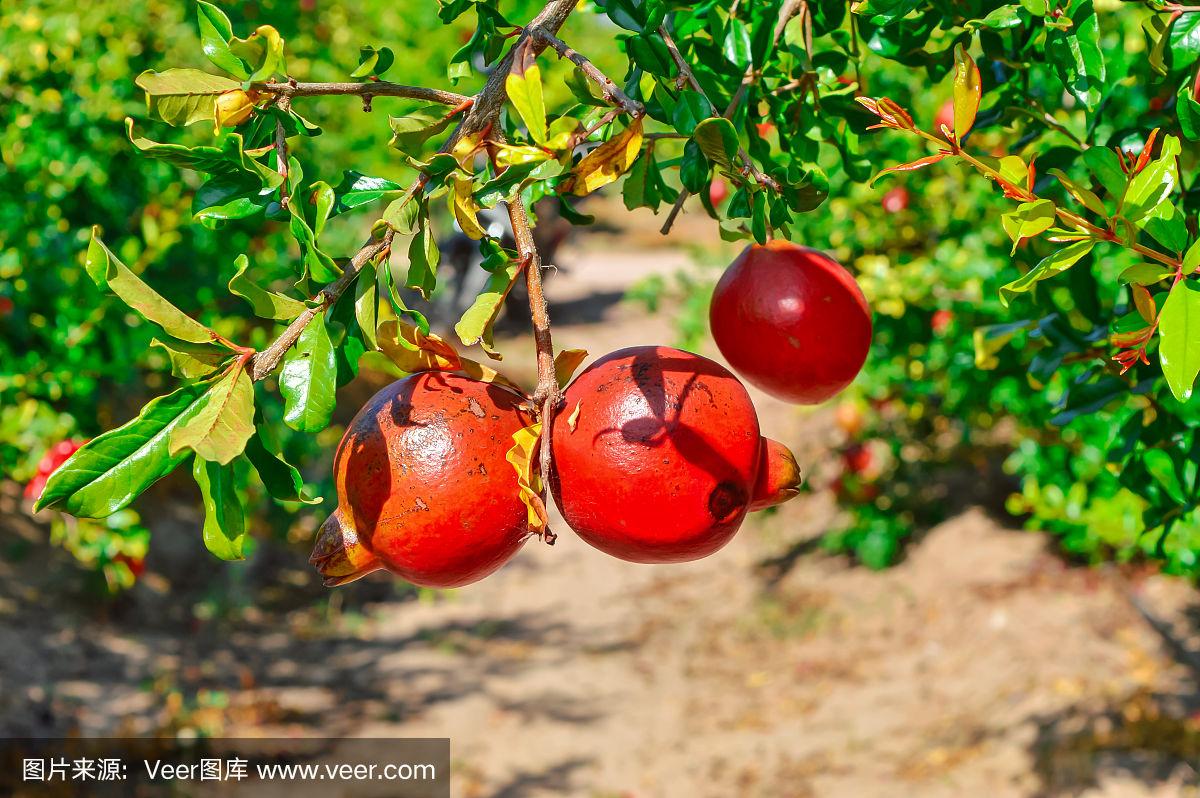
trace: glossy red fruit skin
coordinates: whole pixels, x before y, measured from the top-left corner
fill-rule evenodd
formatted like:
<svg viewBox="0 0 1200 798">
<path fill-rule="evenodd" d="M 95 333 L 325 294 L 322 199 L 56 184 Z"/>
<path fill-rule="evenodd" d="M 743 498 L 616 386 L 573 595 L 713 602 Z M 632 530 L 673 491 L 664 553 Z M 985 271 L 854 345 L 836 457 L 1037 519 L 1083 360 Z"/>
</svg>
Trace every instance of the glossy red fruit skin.
<svg viewBox="0 0 1200 798">
<path fill-rule="evenodd" d="M 738 530 L 751 502 L 761 443 L 757 415 L 743 384 L 724 367 L 704 357 L 668 347 L 643 346 L 617 350 L 594 362 L 567 388 L 564 407 L 554 422 L 552 438 L 554 469 L 550 487 L 568 525 L 590 545 L 618 558 L 641 563 L 681 562 L 705 557 L 725 545 Z"/>
<path fill-rule="evenodd" d="M 841 265 L 823 253 L 784 241 L 749 246 L 730 265 L 715 288 L 710 306 L 711 333 L 721 352 L 740 376 L 777 398 L 800 404 L 818 404 L 838 393 L 853 381 L 865 362 L 871 342 L 872 325 L 869 307 L 855 280 Z"/>
<path fill-rule="evenodd" d="M 532 421 L 520 406 L 524 398 L 502 387 L 443 372 L 425 372 L 406 377 L 381 390 L 363 407 L 349 425 L 336 454 L 334 469 L 339 507 L 323 528 L 312 560 L 332 584 L 340 584 L 382 567 L 417 585 L 444 588 L 464 585 L 488 576 L 514 555 L 528 535 L 526 506 L 520 500 L 515 469 L 505 460 L 514 433 Z M 351 555 L 359 570 L 348 574 L 325 568 L 337 543 L 344 540 L 357 545 Z"/>
</svg>

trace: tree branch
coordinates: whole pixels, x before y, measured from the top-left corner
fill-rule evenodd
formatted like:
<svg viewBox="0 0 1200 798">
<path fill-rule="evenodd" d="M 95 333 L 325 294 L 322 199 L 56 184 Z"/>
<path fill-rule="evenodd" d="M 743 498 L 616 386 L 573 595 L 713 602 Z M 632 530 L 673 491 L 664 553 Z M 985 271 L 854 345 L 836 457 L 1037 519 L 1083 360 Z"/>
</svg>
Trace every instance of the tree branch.
<svg viewBox="0 0 1200 798">
<path fill-rule="evenodd" d="M 577 4 L 577 0 L 550 0 L 541 11 L 525 26 L 525 31 L 489 76 L 488 81 L 478 95 L 469 115 L 451 138 L 455 142 L 462 137 L 482 131 L 495 121 L 508 97 L 505 83 L 512 66 L 521 39 L 532 38 L 528 32 L 532 29 L 556 35 Z M 534 55 L 540 54 L 547 46 L 543 39 L 534 39 Z"/>
<path fill-rule="evenodd" d="M 398 96 L 443 103 L 470 110 L 469 114 L 461 120 L 439 151 L 448 152 L 465 136 L 482 130 L 495 122 L 507 98 L 505 81 L 514 61 L 515 45 L 489 77 L 482 90 L 473 98 L 438 90 L 382 82 L 360 83 L 265 83 L 254 86 L 258 90 L 275 92 L 285 98 L 330 94 Z M 312 319 L 332 305 L 353 283 L 363 266 L 389 250 L 395 231 L 389 231 L 382 239 L 369 241 L 353 256 L 342 275 L 318 294 L 321 303 L 298 316 L 273 343 L 253 356 L 250 366 L 251 379 L 258 381 L 273 373 Z M 550 338 L 548 314 L 541 288 L 540 262 L 523 206 L 515 205 L 509 208 L 515 238 L 526 241 L 522 256 L 531 251 L 534 255 L 526 268 L 532 313 L 535 319 L 535 341 L 538 347 L 539 383 L 535 399 L 540 399 L 544 428 L 548 431 L 548 416 L 554 409 L 549 399 L 558 397 L 557 383 L 550 389 L 545 389 L 546 373 L 553 380 L 553 351 Z M 556 34 L 575 7 L 577 0 L 551 0 L 526 28 Z M 423 191 L 428 178 L 423 174 L 408 190 L 409 201 Z M 543 468 L 548 463 L 549 447 L 543 444 Z M 546 45 L 540 41 L 534 41 L 535 53 L 544 50 Z"/>
<path fill-rule="evenodd" d="M 461 104 L 471 98 L 456 93 L 430 88 L 392 83 L 383 81 L 332 83 L 308 83 L 287 81 L 289 82 L 269 82 L 253 84 L 251 88 L 255 90 L 274 94 L 287 99 L 306 96 L 341 95 L 361 96 L 367 98 L 378 96 L 400 97 L 444 104 L 453 106 Z"/>
<path fill-rule="evenodd" d="M 552 48 L 563 58 L 567 58 L 586 76 L 601 87 L 604 99 L 624 112 L 636 118 L 645 115 L 644 106 L 639 102 L 627 96 L 617 84 L 601 71 L 588 59 L 576 50 L 553 34 L 539 27 L 531 27 L 526 30 L 534 41 L 540 41 Z"/>
<path fill-rule="evenodd" d="M 310 322 L 320 313 L 330 307 L 355 280 L 363 266 L 389 249 L 395 232 L 389 231 L 382 239 L 370 241 L 355 254 L 341 276 L 318 293 L 321 304 L 307 309 L 291 322 L 282 334 L 270 346 L 252 356 L 249 373 L 253 381 L 260 381 L 274 372 L 286 354 L 296 342 Z"/>
</svg>

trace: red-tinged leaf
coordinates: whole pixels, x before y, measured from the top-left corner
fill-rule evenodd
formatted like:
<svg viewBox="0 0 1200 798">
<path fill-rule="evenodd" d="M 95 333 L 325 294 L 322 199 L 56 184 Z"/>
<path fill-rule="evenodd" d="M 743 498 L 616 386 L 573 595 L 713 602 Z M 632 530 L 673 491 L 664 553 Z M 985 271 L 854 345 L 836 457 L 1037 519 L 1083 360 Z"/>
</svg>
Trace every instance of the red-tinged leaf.
<svg viewBox="0 0 1200 798">
<path fill-rule="evenodd" d="M 542 484 L 541 476 L 538 472 L 538 455 L 541 427 L 540 422 L 526 427 L 513 434 L 513 445 L 506 454 L 506 458 L 516 471 L 519 496 L 527 508 L 527 522 L 530 533 L 543 534 L 548 528 L 548 514 L 544 503 L 541 498 Z"/>
<path fill-rule="evenodd" d="M 1027 189 L 1030 193 L 1033 193 L 1037 172 L 1035 164 L 1036 158 L 1036 153 L 1031 158 L 1028 166 Z"/>
<path fill-rule="evenodd" d="M 955 65 L 954 90 L 954 133 L 957 140 L 961 140 L 970 130 L 974 123 L 981 99 L 981 82 L 979 69 L 962 44 L 957 44 L 954 51 Z"/>
<path fill-rule="evenodd" d="M 874 126 L 868 129 L 873 129 L 881 126 L 890 128 L 911 130 L 915 129 L 912 118 L 906 111 L 893 101 L 885 97 L 877 100 L 867 97 L 855 97 L 857 101 L 873 114 L 880 118 L 883 124 Z"/>
<path fill-rule="evenodd" d="M 1147 341 L 1153 329 L 1150 326 L 1133 331 L 1113 334 L 1110 338 L 1110 342 L 1115 346 L 1125 349 L 1132 347 L 1138 346 Z M 1113 359 L 1122 362 L 1124 357 L 1131 355 L 1137 356 L 1135 352 L 1122 352 L 1115 355 Z"/>
<path fill-rule="evenodd" d="M 1157 315 L 1157 308 L 1151 295 L 1145 287 L 1137 284 L 1130 284 L 1135 306 L 1142 318 L 1149 324 L 1153 324 Z"/>
<path fill-rule="evenodd" d="M 870 182 L 871 186 L 881 177 L 886 174 L 894 172 L 900 172 L 913 171 L 938 162 L 942 160 L 951 153 L 944 151 L 940 151 L 933 155 L 924 157 L 911 162 L 892 167 L 887 168 L 878 173 Z"/>
</svg>

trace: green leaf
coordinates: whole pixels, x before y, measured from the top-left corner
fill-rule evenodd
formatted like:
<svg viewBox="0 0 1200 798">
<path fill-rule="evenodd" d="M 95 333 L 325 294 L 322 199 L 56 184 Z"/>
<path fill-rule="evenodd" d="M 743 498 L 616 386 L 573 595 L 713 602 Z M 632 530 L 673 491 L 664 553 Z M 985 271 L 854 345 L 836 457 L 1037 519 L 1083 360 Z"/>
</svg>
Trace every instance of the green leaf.
<svg viewBox="0 0 1200 798">
<path fill-rule="evenodd" d="M 1122 214 L 1131 221 L 1137 221 L 1165 200 L 1179 184 L 1177 158 L 1180 153 L 1180 143 L 1177 137 L 1166 135 L 1163 141 L 1159 157 L 1149 163 L 1136 175 L 1130 180 L 1123 199 Z"/>
<path fill-rule="evenodd" d="M 445 130 L 451 120 L 444 106 L 439 104 L 427 104 L 414 109 L 403 116 L 389 117 L 389 124 L 393 133 L 389 145 L 407 153 L 416 153 L 429 138 Z"/>
<path fill-rule="evenodd" d="M 286 71 L 284 60 L 284 41 L 276 29 L 269 25 L 262 25 L 257 28 L 251 36 L 245 39 L 234 38 L 229 41 L 230 51 L 245 62 L 252 70 L 249 80 L 255 82 L 265 81 L 275 75 Z"/>
<path fill-rule="evenodd" d="M 151 345 L 162 348 L 171 362 L 171 372 L 174 376 L 185 379 L 197 379 L 207 377 L 227 363 L 234 354 L 231 350 L 217 345 L 192 343 L 172 339 L 166 342 L 156 338 L 151 340 Z"/>
<path fill-rule="evenodd" d="M 255 314 L 261 318 L 280 320 L 291 320 L 302 314 L 307 307 L 303 301 L 288 297 L 262 288 L 245 274 L 249 266 L 248 257 L 242 253 L 235 261 L 237 272 L 229 283 L 229 289 L 232 293 L 245 299 L 251 306 Z"/>
<path fill-rule="evenodd" d="M 304 275 L 322 283 L 330 282 L 341 276 L 341 270 L 330 256 L 320 248 L 318 241 L 335 203 L 334 190 L 322 180 L 302 189 L 303 171 L 296 159 L 290 157 L 288 173 L 290 200 L 287 207 L 291 215 L 289 228 L 294 238 L 300 246 Z"/>
<path fill-rule="evenodd" d="M 319 432 L 329 424 L 335 404 L 337 370 L 335 353 L 323 315 L 316 315 L 304 329 L 295 347 L 288 352 L 279 378 L 280 391 L 285 400 L 284 422 L 296 431 L 311 433 Z"/>
<path fill-rule="evenodd" d="M 436 286 L 436 272 L 440 259 L 440 255 L 435 236 L 429 221 L 428 207 L 423 202 L 419 207 L 417 232 L 410 241 L 408 252 L 409 266 L 406 283 L 408 287 L 420 292 L 423 298 L 428 298 Z"/>
<path fill-rule="evenodd" d="M 685 145 L 683 155 L 680 162 L 679 176 L 681 183 L 686 190 L 694 194 L 701 194 L 707 191 L 710 183 L 711 167 L 698 143 L 694 139 L 688 141 Z M 634 163 L 636 167 L 642 159 Z"/>
<path fill-rule="evenodd" d="M 1140 263 L 1125 269 L 1119 276 L 1119 281 L 1124 284 L 1132 283 L 1145 286 L 1153 285 L 1168 277 L 1174 277 L 1175 269 L 1170 269 L 1158 264 Z"/>
<path fill-rule="evenodd" d="M 203 53 L 213 64 L 243 80 L 249 78 L 251 71 L 245 63 L 229 49 L 229 42 L 233 35 L 231 23 L 226 15 L 216 6 L 204 0 L 197 0 L 197 15 Z"/>
<path fill-rule="evenodd" d="M 735 128 L 730 121 L 721 117 L 711 117 L 700 122 L 694 131 L 693 138 L 710 162 L 729 170 L 733 168 L 733 160 L 737 156 L 740 146 Z"/>
<path fill-rule="evenodd" d="M 1184 215 L 1170 200 L 1165 200 L 1152 207 L 1142 219 L 1136 224 L 1158 242 L 1172 252 L 1182 252 L 1188 243 L 1188 235 Z"/>
<path fill-rule="evenodd" d="M 1169 46 L 1171 53 L 1171 65 L 1174 70 L 1184 69 L 1197 60 L 1200 55 L 1200 15 L 1193 10 L 1180 16 L 1171 27 L 1169 34 Z"/>
<path fill-rule="evenodd" d="M 513 66 L 506 79 L 506 87 L 510 102 L 517 111 L 534 141 L 540 145 L 545 145 L 547 140 L 547 124 L 542 82 L 531 38 L 523 38 L 517 47 L 514 56 Z"/>
<path fill-rule="evenodd" d="M 200 488 L 205 515 L 202 532 L 204 544 L 209 551 L 222 560 L 233 561 L 242 559 L 246 532 L 244 513 L 241 500 L 237 493 L 234 469 L 230 466 L 210 462 L 197 457 L 193 466 L 193 475 Z"/>
<path fill-rule="evenodd" d="M 361 46 L 360 50 L 359 63 L 355 70 L 351 72 L 351 77 L 358 78 L 372 76 L 381 76 L 394 64 L 394 53 L 389 47 L 376 48 L 372 46 Z"/>
<path fill-rule="evenodd" d="M 225 92 L 240 89 L 241 84 L 232 79 L 192 69 L 169 69 L 161 73 L 151 70 L 144 71 L 135 79 L 135 83 L 146 92 L 148 110 L 170 125 L 181 126 L 214 119 L 217 98 Z"/>
<path fill-rule="evenodd" d="M 1014 295 L 1029 291 L 1036 283 L 1058 274 L 1072 266 L 1091 251 L 1095 244 L 1094 240 L 1083 240 L 1063 248 L 1040 261 L 1035 267 L 1018 279 L 1000 288 L 1001 302 L 1006 308 Z"/>
<path fill-rule="evenodd" d="M 365 175 L 352 170 L 346 170 L 341 181 L 334 189 L 335 203 L 331 215 L 341 214 L 386 197 L 402 193 L 406 187 L 389 179 Z"/>
<path fill-rule="evenodd" d="M 1108 193 L 1114 197 L 1120 197 L 1124 192 L 1127 182 L 1127 178 L 1120 166 L 1119 158 L 1113 150 L 1103 147 L 1091 147 L 1082 153 L 1082 157 L 1086 166 L 1095 179 L 1101 184 Z"/>
<path fill-rule="evenodd" d="M 1071 181 L 1061 169 L 1051 169 L 1047 172 L 1057 178 L 1062 185 L 1074 199 L 1091 211 L 1106 218 L 1108 217 L 1108 212 L 1104 204 L 1094 192 Z"/>
<path fill-rule="evenodd" d="M 211 229 L 222 222 L 246 218 L 264 212 L 275 196 L 275 188 L 263 188 L 260 178 L 247 176 L 237 177 L 219 175 L 203 183 L 193 197 L 192 209 L 195 219 Z"/>
<path fill-rule="evenodd" d="M 90 277 L 101 290 L 108 290 L 122 299 L 125 303 L 175 338 L 194 343 L 211 343 L 216 339 L 215 332 L 183 313 L 135 275 L 106 247 L 99 237 L 98 228 L 93 228 L 85 264 Z"/>
<path fill-rule="evenodd" d="M 103 433 L 84 446 L 52 474 L 34 509 L 54 507 L 78 517 L 97 518 L 107 516 L 125 507 L 152 484 L 178 466 L 187 457 L 185 453 L 170 453 L 169 439 L 174 430 L 186 422 L 202 409 L 210 382 L 199 382 L 181 387 L 171 394 L 156 398 L 144 406 L 137 417 L 119 428 Z"/>
<path fill-rule="evenodd" d="M 1035 201 L 1023 203 L 1015 210 L 1002 215 L 1001 220 L 1004 229 L 1014 243 L 1011 253 L 1015 253 L 1017 245 L 1022 239 L 1039 235 L 1052 226 L 1056 216 L 1055 206 L 1050 200 L 1040 199 Z"/>
<path fill-rule="evenodd" d="M 1159 314 L 1159 358 L 1164 375 L 1174 397 L 1183 403 L 1191 397 L 1194 382 L 1200 369 L 1200 287 L 1193 280 L 1181 280 L 1173 286 Z"/>
<path fill-rule="evenodd" d="M 691 90 L 682 90 L 672 113 L 672 124 L 679 133 L 686 136 L 692 136 L 700 122 L 712 116 L 714 112 L 712 105 L 703 95 Z"/>
<path fill-rule="evenodd" d="M 238 365 L 212 382 L 204 397 L 200 410 L 174 429 L 170 435 L 169 450 L 172 456 L 189 449 L 204 459 L 227 464 L 244 451 L 246 441 L 253 432 L 254 394 L 252 382 L 243 365 Z"/>
<path fill-rule="evenodd" d="M 1191 141 L 1200 141 L 1200 103 L 1192 95 L 1192 86 L 1190 78 L 1185 80 L 1177 94 L 1177 114 L 1183 136 Z"/>
<path fill-rule="evenodd" d="M 177 166 L 215 175 L 220 175 L 245 182 L 256 182 L 264 188 L 277 188 L 282 182 L 282 177 L 274 170 L 248 156 L 243 149 L 243 140 L 240 134 L 229 132 L 223 134 L 217 147 L 204 145 L 193 147 L 160 143 L 134 135 L 133 119 L 126 119 L 128 137 L 132 144 L 145 155 Z"/>
<path fill-rule="evenodd" d="M 1100 33 L 1098 21 L 1091 0 L 1073 0 L 1067 13 L 1074 24 L 1068 31 L 1053 27 L 1047 28 L 1045 49 L 1048 61 L 1054 66 L 1066 89 L 1091 111 L 1097 106 L 1102 96 L 1106 75 L 1104 56 L 1100 46 Z"/>
<path fill-rule="evenodd" d="M 492 327 L 505 299 L 521 271 L 520 262 L 505 257 L 503 265 L 497 267 L 492 271 L 483 289 L 455 326 L 454 330 L 464 345 L 480 344 L 488 355 L 496 359 L 500 359 L 492 346 Z"/>
<path fill-rule="evenodd" d="M 1182 271 L 1185 276 L 1190 274 L 1196 271 L 1197 267 L 1200 267 L 1200 240 L 1197 240 L 1188 248 L 1182 260 Z"/>
<path fill-rule="evenodd" d="M 299 471 L 280 456 L 267 448 L 262 438 L 261 431 L 256 430 L 246 443 L 245 455 L 258 474 L 265 487 L 272 497 L 281 502 L 294 502 L 317 506 L 323 501 L 319 498 L 309 498 L 305 496 L 303 479 Z"/>
</svg>

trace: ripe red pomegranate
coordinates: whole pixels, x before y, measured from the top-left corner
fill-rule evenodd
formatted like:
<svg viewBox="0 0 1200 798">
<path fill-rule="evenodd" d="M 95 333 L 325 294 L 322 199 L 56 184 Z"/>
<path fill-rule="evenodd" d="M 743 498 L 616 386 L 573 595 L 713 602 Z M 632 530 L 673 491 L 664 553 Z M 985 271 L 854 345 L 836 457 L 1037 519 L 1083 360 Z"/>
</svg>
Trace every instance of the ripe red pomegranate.
<svg viewBox="0 0 1200 798">
<path fill-rule="evenodd" d="M 718 178 L 711 181 L 709 188 L 709 199 L 711 204 L 715 207 L 719 206 L 728 196 L 728 189 L 727 185 L 723 179 Z"/>
<path fill-rule="evenodd" d="M 856 475 L 862 476 L 873 470 L 875 463 L 873 452 L 867 447 L 860 444 L 854 444 L 843 451 L 842 456 L 843 464 L 846 470 Z"/>
<path fill-rule="evenodd" d="M 694 560 L 712 553 L 732 539 L 748 510 L 788 500 L 797 490 L 799 475 L 791 456 L 782 445 L 761 438 L 756 413 L 745 388 L 726 368 L 704 357 L 668 347 L 642 346 L 611 352 L 583 371 L 566 390 L 564 409 L 554 423 L 552 437 L 554 468 L 550 485 L 567 524 L 589 544 L 616 557 L 634 562 L 659 563 Z"/>
<path fill-rule="evenodd" d="M 903 186 L 897 186 L 885 193 L 881 201 L 881 206 L 884 211 L 890 214 L 894 214 L 899 213 L 907 209 L 909 205 L 909 193 Z"/>
<path fill-rule="evenodd" d="M 850 384 L 865 362 L 871 341 L 872 323 L 866 300 L 854 279 L 840 264 L 822 253 L 784 241 L 772 241 L 765 245 L 751 245 L 730 265 L 715 288 L 710 307 L 711 333 L 723 355 L 740 375 L 763 390 L 779 398 L 801 404 L 815 404 L 827 400 Z"/>
<path fill-rule="evenodd" d="M 836 407 L 834 417 L 835 423 L 838 427 L 847 437 L 854 438 L 861 432 L 865 425 L 865 416 L 859 403 L 848 401 L 843 401 Z"/>
<path fill-rule="evenodd" d="M 332 586 L 344 584 L 382 567 L 419 586 L 452 587 L 472 583 L 490 574 L 510 559 L 528 536 L 526 508 L 519 496 L 516 473 L 505 457 L 513 442 L 512 435 L 532 421 L 521 406 L 523 397 L 500 386 L 440 372 L 421 372 L 393 383 L 376 394 L 351 421 L 335 455 L 334 474 L 339 507 L 321 527 L 310 561 Z"/>
<path fill-rule="evenodd" d="M 14 309 L 15 305 L 12 299 L 8 297 L 0 297 L 0 316 L 8 315 Z"/>
</svg>

